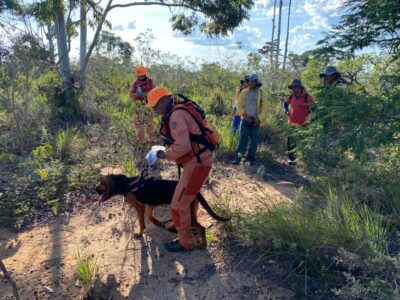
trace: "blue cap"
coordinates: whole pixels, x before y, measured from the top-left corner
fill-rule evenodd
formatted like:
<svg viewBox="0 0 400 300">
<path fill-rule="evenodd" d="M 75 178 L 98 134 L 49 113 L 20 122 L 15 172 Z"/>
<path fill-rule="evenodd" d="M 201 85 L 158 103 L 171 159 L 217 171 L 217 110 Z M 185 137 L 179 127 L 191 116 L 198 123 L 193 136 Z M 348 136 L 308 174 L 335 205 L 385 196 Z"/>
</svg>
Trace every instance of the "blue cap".
<svg viewBox="0 0 400 300">
<path fill-rule="evenodd" d="M 294 79 L 291 85 L 288 85 L 288 88 L 291 89 L 293 89 L 291 88 L 297 86 L 304 89 L 303 85 L 302 84 L 301 80 L 297 79 Z"/>
<path fill-rule="evenodd" d="M 329 76 L 337 73 L 340 77 L 340 73 L 337 71 L 336 67 L 332 66 L 328 66 L 323 73 L 320 73 L 320 78 L 327 76 Z"/>
<path fill-rule="evenodd" d="M 251 74 L 249 77 L 249 81 L 255 81 L 259 82 L 259 78 L 257 74 L 255 73 Z"/>
</svg>

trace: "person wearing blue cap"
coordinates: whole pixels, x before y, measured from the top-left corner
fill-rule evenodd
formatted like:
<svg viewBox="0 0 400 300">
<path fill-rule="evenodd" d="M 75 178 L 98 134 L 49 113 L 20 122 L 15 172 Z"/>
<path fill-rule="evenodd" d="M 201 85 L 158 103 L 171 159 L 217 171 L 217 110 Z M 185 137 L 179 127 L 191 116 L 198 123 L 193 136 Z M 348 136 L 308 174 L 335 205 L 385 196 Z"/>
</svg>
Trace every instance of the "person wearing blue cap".
<svg viewBox="0 0 400 300">
<path fill-rule="evenodd" d="M 285 112 L 288 116 L 288 123 L 302 127 L 304 127 L 308 117 L 309 113 L 315 110 L 313 106 L 314 102 L 312 96 L 307 92 L 299 79 L 294 79 L 292 84 L 288 85 L 288 89 L 292 91 L 292 95 L 286 98 L 284 102 L 284 108 Z M 296 147 L 295 137 L 289 135 L 287 142 L 288 153 L 289 161 L 289 165 L 294 165 L 296 158 L 294 151 Z"/>
<path fill-rule="evenodd" d="M 332 86 L 333 87 L 343 83 L 345 82 L 341 79 L 341 75 L 338 71 L 336 67 L 332 66 L 328 66 L 323 73 L 320 73 L 320 78 L 323 78 L 324 84 L 328 86 Z"/>
<path fill-rule="evenodd" d="M 258 75 L 254 73 L 248 79 L 248 87 L 242 90 L 237 101 L 237 114 L 241 116 L 240 137 L 235 157 L 233 163 L 238 165 L 246 155 L 246 159 L 252 166 L 255 162 L 255 158 L 260 136 L 260 125 L 264 125 L 266 122 L 266 100 L 263 92 L 261 88 L 262 84 L 259 79 Z M 247 153 L 247 149 L 250 138 L 250 145 Z"/>
</svg>

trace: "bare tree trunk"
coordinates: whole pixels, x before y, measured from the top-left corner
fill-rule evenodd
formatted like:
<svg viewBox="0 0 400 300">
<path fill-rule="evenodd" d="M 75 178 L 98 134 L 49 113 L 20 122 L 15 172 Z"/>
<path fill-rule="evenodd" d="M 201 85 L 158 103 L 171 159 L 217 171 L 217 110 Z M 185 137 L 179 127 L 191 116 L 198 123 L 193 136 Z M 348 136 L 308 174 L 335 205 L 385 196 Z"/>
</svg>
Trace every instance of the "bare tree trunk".
<svg viewBox="0 0 400 300">
<path fill-rule="evenodd" d="M 17 299 L 15 300 L 20 300 L 20 299 L 17 287 L 15 282 L 10 275 L 7 270 L 1 259 L 0 260 L 0 268 L 4 275 L 4 276 L 9 282 L 12 288 L 14 296 Z"/>
<path fill-rule="evenodd" d="M 280 46 L 280 42 L 281 24 L 282 8 L 283 0 L 278 0 L 280 1 L 279 8 L 279 17 L 278 28 L 277 41 L 276 58 L 276 70 L 280 69 L 279 68 L 279 60 Z"/>
<path fill-rule="evenodd" d="M 60 70 L 62 75 L 64 79 L 64 84 L 65 84 L 64 88 L 68 95 L 72 84 L 72 75 L 70 62 L 69 57 L 69 51 L 67 42 L 67 38 L 66 27 L 63 9 L 63 5 L 61 0 L 58 0 L 56 5 L 55 18 L 56 32 L 57 38 L 58 54 L 60 66 Z"/>
<path fill-rule="evenodd" d="M 287 53 L 288 49 L 289 31 L 290 20 L 291 8 L 291 0 L 289 0 L 288 21 L 287 19 L 287 31 L 285 47 L 284 55 L 283 66 L 283 70 L 285 70 L 286 65 Z"/>
<path fill-rule="evenodd" d="M 80 88 L 81 90 L 85 90 L 86 86 L 86 67 L 85 60 L 87 49 L 87 13 L 86 15 L 87 1 L 85 0 L 81 0 L 80 7 Z"/>
<path fill-rule="evenodd" d="M 107 6 L 106 7 L 101 18 L 102 18 L 95 32 L 92 42 L 89 47 L 85 57 L 83 61 L 83 63 L 81 63 L 81 69 L 84 75 L 85 73 L 86 75 L 86 71 L 89 60 L 93 51 L 99 40 L 100 33 L 102 29 L 102 27 L 106 19 L 108 12 L 112 9 L 111 5 L 112 5 L 113 0 L 108 0 Z"/>
<path fill-rule="evenodd" d="M 274 3 L 274 13 L 272 21 L 272 31 L 271 44 L 270 55 L 271 71 L 273 68 L 273 58 L 274 40 L 275 26 L 276 10 L 276 6 L 277 0 L 275 0 Z"/>
</svg>

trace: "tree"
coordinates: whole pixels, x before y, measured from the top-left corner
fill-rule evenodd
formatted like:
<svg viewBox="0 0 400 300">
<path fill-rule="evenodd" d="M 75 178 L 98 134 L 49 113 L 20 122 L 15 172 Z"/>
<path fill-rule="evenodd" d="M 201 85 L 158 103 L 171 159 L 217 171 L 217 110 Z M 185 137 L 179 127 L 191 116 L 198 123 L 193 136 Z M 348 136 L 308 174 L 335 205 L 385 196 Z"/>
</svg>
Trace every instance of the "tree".
<svg viewBox="0 0 400 300">
<path fill-rule="evenodd" d="M 279 17 L 278 28 L 277 41 L 276 58 L 275 57 L 276 68 L 274 69 L 278 70 L 279 66 L 279 61 L 280 45 L 280 41 L 281 25 L 282 7 L 283 1 L 281 0 L 279 0 L 280 4 L 279 5 Z"/>
<path fill-rule="evenodd" d="M 288 16 L 287 27 L 287 31 L 285 47 L 284 55 L 283 66 L 283 70 L 285 70 L 287 55 L 288 46 L 289 32 L 290 17 L 291 7 L 291 0 L 289 0 L 289 5 Z"/>
<path fill-rule="evenodd" d="M 82 26 L 81 35 L 80 72 L 81 77 L 85 76 L 88 64 L 94 49 L 99 42 L 104 25 L 112 26 L 106 20 L 108 14 L 112 9 L 140 6 L 162 6 L 168 8 L 172 15 L 170 20 L 172 24 L 172 28 L 185 34 L 190 34 L 196 26 L 199 26 L 201 32 L 209 36 L 226 35 L 242 23 L 243 19 L 248 19 L 248 11 L 253 4 L 252 0 L 215 1 L 209 0 L 184 0 L 180 1 L 170 0 L 162 0 L 130 2 L 121 4 L 114 3 L 114 0 L 109 0 L 104 8 L 101 8 L 99 4 L 90 0 L 73 1 L 53 0 L 47 0 L 29 5 L 28 10 L 32 16 L 41 21 L 45 20 L 47 21 L 52 18 L 56 25 L 55 31 L 58 49 L 58 58 L 60 66 L 60 70 L 64 77 L 65 84 L 67 88 L 71 87 L 72 79 L 72 75 L 69 54 L 71 36 L 76 35 L 75 26 Z M 94 36 L 92 41 L 87 48 L 86 27 L 90 23 L 94 30 Z M 80 19 L 73 21 L 72 16 L 77 15 L 72 13 L 75 9 L 80 9 Z M 87 12 L 92 11 L 92 20 L 87 20 Z M 14 5 L 6 5 L 4 9 L 13 9 Z"/>
<path fill-rule="evenodd" d="M 272 33 L 270 49 L 270 55 L 271 69 L 273 69 L 273 58 L 274 40 L 275 23 L 276 17 L 276 8 L 277 0 L 275 0 L 274 3 L 274 12 L 272 22 Z"/>
<path fill-rule="evenodd" d="M 387 0 L 383 1 L 369 0 L 346 0 L 343 5 L 342 9 L 346 9 L 346 13 L 341 18 L 340 24 L 333 27 L 332 31 L 326 34 L 325 38 L 319 42 L 319 44 L 328 45 L 347 50 L 352 51 L 370 46 L 378 46 L 387 50 L 397 58 L 400 56 L 400 4 L 399 0 Z"/>
<path fill-rule="evenodd" d="M 210 36 L 215 35 L 226 35 L 236 27 L 240 25 L 243 20 L 248 18 L 248 11 L 251 7 L 254 1 L 250 0 L 219 1 L 203 0 L 184 0 L 179 2 L 162 0 L 137 2 L 120 4 L 113 4 L 113 0 L 109 0 L 104 10 L 98 18 L 98 24 L 95 30 L 95 34 L 92 42 L 88 49 L 85 57 L 81 63 L 81 76 L 85 75 L 88 62 L 93 51 L 99 40 L 100 34 L 108 13 L 113 9 L 118 8 L 124 8 L 136 6 L 148 6 L 152 5 L 168 7 L 172 14 L 171 20 L 172 28 L 185 34 L 190 34 L 198 24 L 200 27 L 200 31 Z M 177 8 L 180 10 L 175 11 Z"/>
</svg>

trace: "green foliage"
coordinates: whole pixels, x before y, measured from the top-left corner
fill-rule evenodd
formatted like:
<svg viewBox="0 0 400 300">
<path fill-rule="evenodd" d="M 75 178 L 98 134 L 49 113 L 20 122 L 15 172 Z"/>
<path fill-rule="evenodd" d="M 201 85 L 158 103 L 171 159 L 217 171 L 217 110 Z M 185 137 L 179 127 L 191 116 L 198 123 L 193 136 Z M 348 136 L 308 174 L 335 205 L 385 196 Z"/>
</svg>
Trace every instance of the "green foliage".
<svg viewBox="0 0 400 300">
<path fill-rule="evenodd" d="M 122 165 L 124 173 L 125 174 L 129 176 L 137 176 L 140 172 L 137 167 L 136 161 L 132 159 L 130 160 L 128 160 L 122 163 Z"/>
<path fill-rule="evenodd" d="M 398 10 L 394 8 L 399 6 L 398 0 L 374 1 L 376 0 L 345 0 L 342 8 L 346 9 L 346 14 L 341 17 L 341 21 L 339 25 L 333 27 L 332 31 L 320 42 L 340 48 L 344 48 L 350 51 L 376 45 L 388 50 L 397 57 L 399 56 L 400 39 L 398 34 L 400 27 L 400 20 Z"/>
<path fill-rule="evenodd" d="M 341 260 L 345 260 L 344 252 L 357 256 L 360 260 L 371 259 L 371 261 L 380 257 L 388 257 L 387 248 L 387 242 L 391 237 L 393 232 L 383 216 L 377 211 L 372 210 L 365 205 L 355 206 L 353 200 L 344 192 L 334 188 L 328 184 L 324 186 L 318 186 L 319 196 L 322 201 L 322 206 L 310 205 L 305 205 L 301 202 L 292 204 L 284 203 L 273 206 L 269 203 L 263 204 L 271 209 L 258 211 L 251 214 L 243 213 L 235 213 L 232 222 L 233 235 L 243 244 L 255 246 L 260 255 L 258 263 L 263 263 L 272 259 L 288 263 L 296 274 L 301 275 L 304 280 L 309 281 L 306 285 L 312 290 L 320 288 L 322 281 L 329 286 L 336 286 L 347 279 L 341 275 L 340 270 L 350 267 Z M 350 273 L 361 267 L 364 276 L 373 276 L 376 272 L 368 269 L 369 267 L 357 265 L 346 270 Z M 309 195 L 300 201 L 310 201 Z M 306 289 L 303 294 L 309 294 Z"/>
<path fill-rule="evenodd" d="M 99 274 L 99 266 L 97 260 L 89 255 L 84 255 L 86 254 L 81 255 L 80 251 L 78 249 L 76 256 L 77 265 L 75 271 L 75 272 L 79 279 L 82 283 L 84 289 L 85 295 L 91 295 L 91 291 L 94 286 L 95 281 Z"/>
<path fill-rule="evenodd" d="M 75 130 L 71 128 L 67 128 L 66 130 L 61 130 L 56 133 L 54 137 L 54 147 L 56 152 L 56 156 L 62 160 L 68 161 L 71 157 L 72 153 L 77 154 L 76 152 L 81 147 L 82 142 L 79 137 L 79 133 Z"/>
<path fill-rule="evenodd" d="M 173 29 L 178 30 L 186 34 L 190 34 L 198 23 L 201 22 L 200 27 L 201 31 L 209 35 L 227 35 L 229 31 L 240 25 L 243 21 L 248 18 L 248 11 L 254 3 L 250 0 L 218 1 L 212 1 L 197 0 L 193 1 L 183 1 L 182 5 L 197 12 L 201 12 L 205 17 L 201 18 L 196 14 L 192 12 L 189 14 L 179 13 L 172 16 L 171 20 Z M 219 13 L 223 10 L 223 14 Z"/>
</svg>

